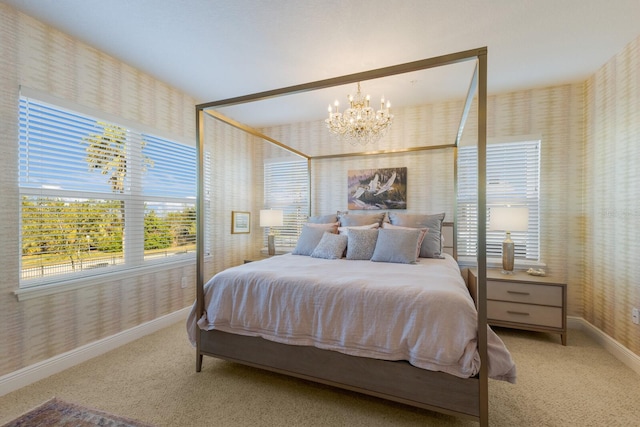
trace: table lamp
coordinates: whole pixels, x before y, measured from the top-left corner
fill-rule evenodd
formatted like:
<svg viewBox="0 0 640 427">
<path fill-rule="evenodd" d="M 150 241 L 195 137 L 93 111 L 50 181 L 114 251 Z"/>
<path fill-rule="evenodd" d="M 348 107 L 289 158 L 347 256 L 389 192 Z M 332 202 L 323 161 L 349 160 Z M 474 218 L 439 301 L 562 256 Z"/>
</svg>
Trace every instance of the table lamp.
<svg viewBox="0 0 640 427">
<path fill-rule="evenodd" d="M 260 227 L 269 227 L 268 242 L 268 254 L 271 256 L 275 255 L 275 234 L 273 228 L 274 227 L 283 225 L 283 210 L 278 210 L 269 209 L 267 210 L 260 210 Z"/>
<path fill-rule="evenodd" d="M 514 243 L 511 239 L 511 231 L 527 231 L 528 227 L 528 223 L 529 209 L 525 207 L 506 207 L 496 207 L 490 208 L 490 222 L 489 229 L 492 231 L 506 231 L 506 237 L 502 244 L 502 274 L 513 274 L 514 264 Z"/>
</svg>

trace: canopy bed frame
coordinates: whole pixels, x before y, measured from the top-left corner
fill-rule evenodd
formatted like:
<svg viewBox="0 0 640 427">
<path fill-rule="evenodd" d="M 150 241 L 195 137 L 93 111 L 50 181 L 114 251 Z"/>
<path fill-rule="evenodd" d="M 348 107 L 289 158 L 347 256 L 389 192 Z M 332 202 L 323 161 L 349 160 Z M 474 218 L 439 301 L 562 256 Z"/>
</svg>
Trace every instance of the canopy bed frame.
<svg viewBox="0 0 640 427">
<path fill-rule="evenodd" d="M 200 230 L 204 230 L 204 114 L 242 130 L 307 159 L 310 171 L 312 159 L 365 155 L 370 155 L 432 149 L 453 148 L 455 164 L 456 153 L 473 99 L 477 93 L 478 177 L 477 271 L 478 349 L 481 362 L 480 373 L 474 377 L 462 379 L 449 374 L 417 368 L 407 362 L 380 360 L 351 356 L 337 352 L 310 347 L 281 344 L 256 337 L 242 336 L 215 330 L 208 331 L 198 330 L 196 341 L 196 371 L 201 372 L 204 355 L 215 357 L 301 378 L 443 413 L 477 420 L 483 426 L 488 425 L 488 376 L 486 294 L 486 212 L 485 186 L 487 82 L 487 48 L 483 47 L 417 61 L 259 93 L 196 105 L 196 123 L 198 158 L 197 243 L 197 282 L 196 313 L 203 313 L 204 307 L 204 238 Z M 400 150 L 345 154 L 312 157 L 298 151 L 244 124 L 235 121 L 219 113 L 214 109 L 378 78 L 444 66 L 465 61 L 477 61 L 466 98 L 455 142 L 449 145 L 407 148 Z M 454 218 L 454 257 L 457 231 Z M 454 167 L 454 178 L 458 174 Z M 457 177 L 455 187 L 457 193 Z"/>
</svg>

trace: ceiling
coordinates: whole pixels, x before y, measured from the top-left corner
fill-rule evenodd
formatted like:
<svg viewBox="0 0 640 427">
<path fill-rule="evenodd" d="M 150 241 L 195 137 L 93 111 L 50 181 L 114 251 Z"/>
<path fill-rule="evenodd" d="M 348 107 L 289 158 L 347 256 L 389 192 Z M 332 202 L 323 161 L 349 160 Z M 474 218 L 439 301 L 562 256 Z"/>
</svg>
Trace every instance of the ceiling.
<svg viewBox="0 0 640 427">
<path fill-rule="evenodd" d="M 268 0 L 0 0 L 159 79 L 195 98 L 197 103 L 220 100 L 418 60 L 469 49 L 488 46 L 488 94 L 583 81 L 639 34 L 640 0 Z M 392 102 L 392 107 L 463 98 L 474 64 L 466 63 L 362 83 L 363 91 L 377 99 L 383 95 Z M 355 85 L 225 109 L 221 112 L 256 127 L 324 118 L 328 104 L 337 98 L 345 105 L 347 94 L 355 92 Z"/>
</svg>

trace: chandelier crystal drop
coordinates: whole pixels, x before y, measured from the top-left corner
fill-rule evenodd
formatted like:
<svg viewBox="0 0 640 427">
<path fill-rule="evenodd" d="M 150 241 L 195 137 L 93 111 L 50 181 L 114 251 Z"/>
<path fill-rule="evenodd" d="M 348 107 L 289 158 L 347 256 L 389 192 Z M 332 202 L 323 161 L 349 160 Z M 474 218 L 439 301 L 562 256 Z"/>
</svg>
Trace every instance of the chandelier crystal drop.
<svg viewBox="0 0 640 427">
<path fill-rule="evenodd" d="M 347 141 L 354 145 L 365 145 L 376 142 L 384 135 L 390 126 L 393 120 L 393 116 L 390 112 L 390 101 L 385 102 L 384 97 L 381 100 L 380 108 L 377 112 L 370 105 L 370 95 L 362 96 L 360 88 L 360 83 L 357 84 L 357 92 L 355 96 L 351 95 L 348 96 L 349 106 L 343 113 L 339 113 L 339 102 L 336 100 L 334 104 L 335 112 L 330 104 L 328 108 L 329 116 L 325 121 L 329 130 L 341 141 Z"/>
</svg>

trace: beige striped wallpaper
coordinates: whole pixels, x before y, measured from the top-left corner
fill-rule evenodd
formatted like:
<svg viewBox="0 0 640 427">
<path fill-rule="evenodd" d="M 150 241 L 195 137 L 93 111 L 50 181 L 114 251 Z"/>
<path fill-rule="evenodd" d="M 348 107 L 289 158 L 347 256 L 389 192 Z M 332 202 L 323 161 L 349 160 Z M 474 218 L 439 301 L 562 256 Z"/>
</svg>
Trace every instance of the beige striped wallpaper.
<svg viewBox="0 0 640 427">
<path fill-rule="evenodd" d="M 584 242 L 584 273 L 583 277 L 584 297 L 584 318 L 640 356 L 640 326 L 631 322 L 631 307 L 640 308 L 640 193 L 640 168 L 637 163 L 640 156 L 640 36 L 608 62 L 586 82 L 585 118 L 586 122 L 584 166 L 586 179 L 584 189 L 585 200 L 584 219 L 580 225 Z"/>
<path fill-rule="evenodd" d="M 0 376 L 119 332 L 188 306 L 195 298 L 194 288 L 182 289 L 180 285 L 183 275 L 192 283 L 195 279 L 195 264 L 131 277 L 108 280 L 101 284 L 18 302 L 13 292 L 18 288 L 19 266 L 19 203 L 17 183 L 18 145 L 18 98 L 20 85 L 44 92 L 59 98 L 151 127 L 188 140 L 195 140 L 194 99 L 157 80 L 23 14 L 0 2 L 0 143 L 2 147 L 0 194 L 0 310 Z"/>
<path fill-rule="evenodd" d="M 640 355 L 639 327 L 630 324 L 630 306 L 640 306 L 638 275 L 637 197 L 638 173 L 633 160 L 639 145 L 639 40 L 635 41 L 586 82 L 489 96 L 488 137 L 497 139 L 532 135 L 542 137 L 542 168 L 541 253 L 549 272 L 569 281 L 569 314 L 583 317 Z M 114 59 L 0 3 L 0 143 L 3 147 L 0 201 L 0 271 L 0 376 L 192 304 L 194 288 L 183 290 L 179 285 L 181 276 L 195 277 L 192 266 L 149 274 L 20 302 L 11 294 L 18 286 L 18 257 L 17 124 L 18 85 L 23 85 L 189 139 L 195 139 L 194 99 Z M 263 245 L 258 213 L 262 206 L 262 158 L 284 156 L 284 152 L 208 117 L 205 121 L 206 146 L 213 156 L 208 225 L 214 252 L 206 261 L 208 276 L 257 255 Z M 313 161 L 312 200 L 314 215 L 346 208 L 346 174 L 349 169 L 408 166 L 409 212 L 446 212 L 450 219 L 453 214 L 453 152 L 448 149 L 376 157 Z M 452 143 L 460 115 L 461 102 L 451 102 L 395 110 L 396 120 L 380 149 Z M 345 149 L 327 134 L 322 121 L 278 126 L 264 132 L 311 155 L 333 154 Z M 231 210 L 252 212 L 252 232 L 248 235 L 231 235 Z M 464 138 L 475 137 L 470 125 Z"/>
</svg>

